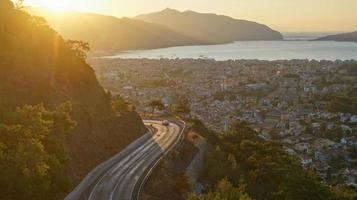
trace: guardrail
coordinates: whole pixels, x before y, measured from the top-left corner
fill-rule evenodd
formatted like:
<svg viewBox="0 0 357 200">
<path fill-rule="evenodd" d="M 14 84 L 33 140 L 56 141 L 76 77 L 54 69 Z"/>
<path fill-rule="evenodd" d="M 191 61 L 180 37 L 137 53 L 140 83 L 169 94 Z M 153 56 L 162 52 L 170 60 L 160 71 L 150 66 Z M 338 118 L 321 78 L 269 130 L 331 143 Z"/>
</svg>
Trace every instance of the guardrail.
<svg viewBox="0 0 357 200">
<path fill-rule="evenodd" d="M 132 199 L 135 200 L 140 200 L 141 196 L 140 196 L 145 185 L 153 172 L 155 168 L 162 160 L 162 159 L 176 147 L 183 142 L 183 133 L 184 133 L 186 128 L 186 124 L 183 120 L 179 120 L 180 123 L 182 123 L 182 127 L 179 138 L 175 143 L 170 146 L 168 150 L 166 150 L 162 156 L 156 160 L 153 165 L 149 168 L 148 169 L 146 174 L 145 172 L 145 176 L 143 176 L 138 180 L 143 179 L 140 181 L 138 181 L 138 186 L 135 186 Z M 138 189 L 135 189 L 136 188 Z M 135 191 L 136 190 L 138 191 Z"/>
</svg>

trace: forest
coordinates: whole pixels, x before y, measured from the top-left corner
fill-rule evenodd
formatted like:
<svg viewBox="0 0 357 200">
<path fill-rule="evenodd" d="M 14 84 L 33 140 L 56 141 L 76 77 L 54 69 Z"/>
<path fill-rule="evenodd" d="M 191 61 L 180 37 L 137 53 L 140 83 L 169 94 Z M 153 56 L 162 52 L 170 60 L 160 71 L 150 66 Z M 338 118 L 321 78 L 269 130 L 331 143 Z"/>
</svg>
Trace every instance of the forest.
<svg viewBox="0 0 357 200">
<path fill-rule="evenodd" d="M 208 139 L 210 145 L 203 172 L 200 179 L 204 184 L 211 185 L 205 195 L 193 195 L 188 199 L 193 200 L 232 200 L 236 199 L 245 200 L 253 199 L 260 200 L 328 200 L 353 200 L 356 194 L 353 189 L 338 187 L 331 188 L 323 183 L 319 179 L 313 172 L 305 169 L 301 166 L 297 159 L 287 154 L 283 149 L 281 144 L 271 141 L 266 141 L 260 137 L 257 133 L 246 124 L 242 122 L 236 122 L 227 133 L 218 136 L 213 132 L 209 130 L 198 120 L 194 120 L 193 129 Z"/>
</svg>

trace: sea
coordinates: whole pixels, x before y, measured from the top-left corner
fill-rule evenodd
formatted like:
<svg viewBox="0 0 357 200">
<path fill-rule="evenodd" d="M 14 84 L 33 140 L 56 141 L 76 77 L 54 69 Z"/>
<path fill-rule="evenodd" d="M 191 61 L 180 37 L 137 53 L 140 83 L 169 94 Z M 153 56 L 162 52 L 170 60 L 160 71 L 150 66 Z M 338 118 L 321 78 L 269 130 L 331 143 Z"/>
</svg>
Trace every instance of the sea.
<svg viewBox="0 0 357 200">
<path fill-rule="evenodd" d="M 156 49 L 146 50 L 136 50 L 120 52 L 110 56 L 105 56 L 105 58 L 147 58 L 152 59 L 169 58 L 171 59 L 182 58 L 226 60 L 248 59 L 269 60 L 288 60 L 293 59 L 326 60 L 357 60 L 357 43 L 353 42 L 318 41 L 313 41 L 313 40 L 325 34 L 288 34 L 284 34 L 284 40 L 280 41 L 238 41 L 233 43 L 216 45 L 186 46 L 182 46 Z"/>
</svg>

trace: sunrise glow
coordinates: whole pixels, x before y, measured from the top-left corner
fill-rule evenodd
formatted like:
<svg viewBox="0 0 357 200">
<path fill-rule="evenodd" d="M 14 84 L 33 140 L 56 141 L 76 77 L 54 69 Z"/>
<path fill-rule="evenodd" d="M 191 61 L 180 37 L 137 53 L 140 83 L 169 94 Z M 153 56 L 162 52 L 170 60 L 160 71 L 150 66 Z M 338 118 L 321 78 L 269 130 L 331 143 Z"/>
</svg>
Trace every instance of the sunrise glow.
<svg viewBox="0 0 357 200">
<path fill-rule="evenodd" d="M 216 13 L 230 16 L 239 19 L 243 19 L 258 22 L 269 26 L 282 32 L 347 32 L 356 30 L 357 26 L 357 15 L 355 11 L 357 4 L 357 0 L 302 0 L 298 1 L 294 0 L 224 0 L 220 1 L 214 0 L 150 0 L 149 4 L 147 0 L 24 0 L 28 6 L 41 7 L 51 11 L 55 11 L 72 10 L 84 12 L 91 12 L 120 17 L 133 17 L 140 14 L 158 11 L 168 8 L 176 9 L 181 11 L 190 10 L 207 13 Z"/>
<path fill-rule="evenodd" d="M 26 2 L 25 0 L 25 5 L 30 6 L 43 8 L 47 10 L 56 12 L 61 11 L 71 10 L 82 11 L 86 11 L 86 6 L 84 2 L 85 1 L 74 1 L 64 0 L 58 1 L 38 0 L 27 0 Z"/>
</svg>

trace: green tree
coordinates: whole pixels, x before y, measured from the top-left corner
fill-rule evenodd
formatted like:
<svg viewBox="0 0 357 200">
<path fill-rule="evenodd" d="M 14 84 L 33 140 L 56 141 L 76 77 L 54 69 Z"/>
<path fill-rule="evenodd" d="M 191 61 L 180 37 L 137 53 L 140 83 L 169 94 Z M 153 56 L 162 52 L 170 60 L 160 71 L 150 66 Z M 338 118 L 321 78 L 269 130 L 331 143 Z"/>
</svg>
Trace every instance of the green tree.
<svg viewBox="0 0 357 200">
<path fill-rule="evenodd" d="M 68 160 L 68 151 L 65 146 L 64 141 L 67 134 L 75 126 L 75 122 L 71 120 L 69 114 L 71 107 L 70 103 L 65 103 L 56 108 L 54 111 L 46 110 L 42 104 L 34 106 L 27 105 L 17 109 L 13 117 L 5 122 L 0 122 L 0 199 L 56 199 L 61 192 L 67 191 L 69 183 L 65 175 L 65 166 Z"/>
<path fill-rule="evenodd" d="M 313 128 L 311 123 L 309 123 L 305 125 L 304 132 L 306 134 L 311 134 L 309 135 L 313 134 Z"/>
<path fill-rule="evenodd" d="M 132 111 L 130 110 L 130 106 L 129 103 L 126 102 L 122 97 L 118 95 L 119 96 L 114 97 L 112 101 L 112 108 L 115 114 L 120 115 L 126 112 Z"/>
<path fill-rule="evenodd" d="M 164 110 L 165 108 L 165 107 L 161 101 L 159 100 L 154 100 L 152 101 L 147 105 L 152 108 L 152 113 L 154 113 L 156 109 L 160 110 Z"/>
<path fill-rule="evenodd" d="M 355 200 L 357 197 L 357 191 L 355 189 L 342 186 L 336 186 L 332 188 L 332 190 L 334 193 L 336 199 L 341 200 Z"/>
<path fill-rule="evenodd" d="M 68 40 L 66 43 L 70 50 L 71 49 L 73 51 L 76 56 L 82 59 L 86 59 L 86 54 L 90 49 L 89 43 L 81 41 L 75 40 Z"/>
<path fill-rule="evenodd" d="M 23 9 L 24 7 L 24 0 L 15 0 L 14 3 L 16 9 Z"/>
<path fill-rule="evenodd" d="M 336 94 L 332 94 L 330 103 L 329 108 L 328 110 L 334 112 L 341 112 L 346 113 L 357 114 L 357 89 L 355 88 L 350 88 L 352 89 L 347 89 L 346 91 Z"/>
<path fill-rule="evenodd" d="M 214 146 L 210 146 L 201 179 L 205 182 L 211 183 L 215 183 L 224 177 L 228 177 L 234 187 L 238 187 L 244 185 L 244 190 L 240 190 L 248 194 L 252 199 L 261 200 L 274 200 L 279 199 L 298 200 L 302 199 L 311 200 L 336 199 L 331 191 L 327 186 L 322 184 L 316 176 L 302 167 L 296 158 L 289 156 L 283 149 L 281 144 L 275 142 L 262 140 L 257 133 L 246 124 L 241 122 L 236 122 L 232 127 L 230 131 L 218 138 L 219 142 L 214 142 L 219 145 L 219 149 Z M 214 193 L 215 188 L 212 188 L 208 194 Z M 234 156 L 235 166 L 231 161 Z M 216 198 L 221 198 L 221 195 Z"/>
<path fill-rule="evenodd" d="M 251 200 L 251 199 L 248 194 L 245 193 L 241 191 L 241 189 L 235 187 L 229 182 L 227 178 L 224 178 L 218 182 L 212 191 L 205 195 L 192 195 L 187 199 L 192 200 Z"/>
<path fill-rule="evenodd" d="M 180 97 L 177 105 L 175 111 L 177 114 L 184 115 L 190 114 L 191 110 L 190 105 L 190 103 L 187 97 Z"/>
</svg>

